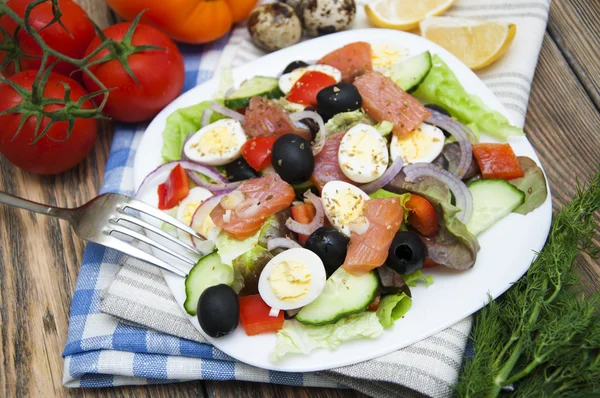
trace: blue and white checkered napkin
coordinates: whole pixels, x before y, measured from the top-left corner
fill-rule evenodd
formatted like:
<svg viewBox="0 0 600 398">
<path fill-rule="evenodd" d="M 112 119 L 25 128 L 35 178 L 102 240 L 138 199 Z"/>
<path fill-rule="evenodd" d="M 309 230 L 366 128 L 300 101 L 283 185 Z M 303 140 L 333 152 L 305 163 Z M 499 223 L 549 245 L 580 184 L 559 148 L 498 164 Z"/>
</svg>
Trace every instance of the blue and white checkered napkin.
<svg viewBox="0 0 600 398">
<path fill-rule="evenodd" d="M 64 355 L 65 359 L 63 382 L 66 387 L 102 387 L 135 384 L 167 383 L 188 380 L 243 380 L 305 386 L 350 387 L 376 397 L 423 396 L 445 397 L 451 395 L 450 387 L 457 379 L 471 323 L 469 318 L 444 331 L 404 349 L 370 361 L 325 372 L 297 374 L 263 370 L 236 361 L 209 345 L 187 320 L 174 300 L 159 271 L 137 260 L 124 260 L 118 252 L 93 244 L 87 245 L 72 301 L 70 324 Z M 519 32 L 514 44 L 504 58 L 479 75 L 501 100 L 516 122 L 523 124 L 530 87 L 546 24 L 550 0 L 533 0 L 521 3 L 502 0 L 457 0 L 450 14 L 471 17 L 507 19 L 517 23 Z M 185 91 L 208 79 L 221 66 L 236 66 L 262 55 L 250 44 L 245 27 L 238 27 L 233 33 L 208 46 L 181 46 L 186 68 Z M 117 192 L 133 196 L 133 160 L 146 125 L 119 125 L 115 132 L 101 192 Z M 354 27 L 365 27 L 364 13 L 360 10 Z"/>
</svg>

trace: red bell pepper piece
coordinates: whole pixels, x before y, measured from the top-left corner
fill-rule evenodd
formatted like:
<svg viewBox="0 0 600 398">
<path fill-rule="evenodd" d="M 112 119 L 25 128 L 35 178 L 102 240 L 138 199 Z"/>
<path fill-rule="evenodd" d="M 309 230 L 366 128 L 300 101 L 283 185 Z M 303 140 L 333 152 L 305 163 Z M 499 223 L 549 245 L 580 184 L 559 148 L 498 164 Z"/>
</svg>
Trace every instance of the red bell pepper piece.
<svg viewBox="0 0 600 398">
<path fill-rule="evenodd" d="M 284 316 L 283 311 L 280 311 L 277 317 L 268 316 L 271 309 L 262 299 L 257 293 L 256 295 L 245 296 L 239 297 L 240 311 L 240 316 L 241 322 L 247 335 L 250 336 L 269 332 L 273 332 L 281 329 L 284 321 Z"/>
<path fill-rule="evenodd" d="M 482 178 L 511 179 L 523 177 L 524 174 L 521 168 L 517 157 L 509 144 L 493 143 L 481 143 L 473 145 L 473 153 L 481 170 Z"/>
<path fill-rule="evenodd" d="M 158 186 L 158 195 L 159 199 L 158 208 L 162 210 L 170 209 L 178 205 L 181 200 L 188 196 L 190 188 L 189 187 L 189 182 L 187 174 L 184 168 L 179 164 L 174 167 L 166 181 Z"/>
</svg>

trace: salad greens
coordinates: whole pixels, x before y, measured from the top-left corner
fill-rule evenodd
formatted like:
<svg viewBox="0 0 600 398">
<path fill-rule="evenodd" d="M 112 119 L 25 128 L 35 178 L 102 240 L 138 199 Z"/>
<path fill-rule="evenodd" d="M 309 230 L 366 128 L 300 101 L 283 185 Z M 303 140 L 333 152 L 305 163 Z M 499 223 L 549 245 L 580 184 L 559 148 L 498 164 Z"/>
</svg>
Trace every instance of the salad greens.
<svg viewBox="0 0 600 398">
<path fill-rule="evenodd" d="M 467 125 L 472 124 L 482 131 L 504 142 L 509 136 L 524 136 L 523 129 L 511 125 L 509 121 L 501 114 L 488 107 L 478 96 L 470 94 L 464 89 L 454 73 L 438 55 L 432 55 L 432 67 L 427 76 L 418 87 L 414 94 L 426 102 L 434 103 L 443 107 L 453 116 Z"/>
<path fill-rule="evenodd" d="M 367 311 L 345 317 L 334 323 L 321 326 L 314 326 L 301 324 L 300 322 L 287 320 L 285 321 L 282 329 L 277 332 L 275 349 L 270 353 L 270 359 L 273 361 L 281 360 L 286 354 L 299 353 L 308 354 L 313 350 L 317 348 L 323 348 L 334 349 L 344 342 L 362 338 L 378 338 L 383 332 L 383 327 L 376 313 L 371 311 Z"/>
<path fill-rule="evenodd" d="M 418 270 L 410 274 L 404 275 L 401 276 L 409 287 L 416 287 L 419 281 L 423 281 L 427 287 L 434 283 L 433 282 L 433 277 L 424 275 L 421 270 Z"/>
<path fill-rule="evenodd" d="M 527 157 L 518 157 L 521 168 L 524 173 L 524 177 L 509 180 L 509 182 L 524 193 L 525 193 L 525 202 L 515 210 L 513 212 L 525 215 L 538 207 L 546 200 L 548 192 L 547 190 L 546 181 L 542 170 L 533 160 Z"/>
<path fill-rule="evenodd" d="M 381 298 L 379 306 L 376 312 L 379 321 L 384 328 L 391 328 L 394 324 L 394 322 L 404 316 L 410 309 L 412 305 L 412 298 L 402 292 L 402 293 L 391 295 L 387 295 Z"/>
<path fill-rule="evenodd" d="M 385 120 L 373 126 L 377 129 L 377 130 L 382 136 L 386 136 L 390 134 L 391 133 L 393 128 L 393 124 L 390 122 Z"/>
<path fill-rule="evenodd" d="M 232 266 L 233 260 L 254 248 L 258 244 L 259 236 L 262 231 L 260 230 L 253 235 L 243 240 L 238 240 L 232 235 L 222 230 L 217 236 L 215 240 L 215 244 L 220 257 L 223 263 Z"/>
<path fill-rule="evenodd" d="M 325 123 L 325 127 L 328 135 L 332 135 L 339 132 L 346 131 L 352 127 L 360 123 L 374 124 L 370 117 L 368 116 L 360 110 L 354 110 L 356 111 L 338 113 L 331 118 Z"/>
</svg>

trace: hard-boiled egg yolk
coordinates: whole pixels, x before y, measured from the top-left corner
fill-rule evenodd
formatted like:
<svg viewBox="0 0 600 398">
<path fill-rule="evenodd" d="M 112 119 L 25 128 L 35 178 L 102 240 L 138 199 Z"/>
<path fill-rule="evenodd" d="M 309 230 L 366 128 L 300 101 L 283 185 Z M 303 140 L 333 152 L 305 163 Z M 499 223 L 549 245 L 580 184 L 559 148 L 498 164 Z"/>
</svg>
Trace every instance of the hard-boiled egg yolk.
<svg viewBox="0 0 600 398">
<path fill-rule="evenodd" d="M 271 288 L 276 297 L 283 301 L 294 301 L 302 298 L 307 294 L 310 289 L 311 279 L 311 273 L 309 268 L 305 265 L 299 262 L 293 261 L 282 261 L 273 268 L 268 278 Z"/>
<path fill-rule="evenodd" d="M 372 50 L 372 65 L 375 70 L 381 70 L 385 69 L 398 62 L 402 59 L 403 55 L 400 49 L 392 45 L 388 44 L 375 44 L 371 46 Z"/>
<path fill-rule="evenodd" d="M 426 124 L 422 124 L 402 138 L 394 136 L 390 144 L 390 156 L 395 159 L 396 157 L 401 156 L 405 163 L 425 163 L 432 162 L 441 152 L 443 148 L 445 138 L 441 130 L 434 126 Z"/>
</svg>

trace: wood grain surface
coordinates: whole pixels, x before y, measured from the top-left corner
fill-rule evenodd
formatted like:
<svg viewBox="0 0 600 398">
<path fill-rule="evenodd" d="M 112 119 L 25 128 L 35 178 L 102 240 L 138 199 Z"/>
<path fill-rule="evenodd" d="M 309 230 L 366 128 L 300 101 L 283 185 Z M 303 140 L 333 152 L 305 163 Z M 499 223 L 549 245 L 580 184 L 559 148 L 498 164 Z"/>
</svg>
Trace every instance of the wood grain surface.
<svg viewBox="0 0 600 398">
<path fill-rule="evenodd" d="M 61 355 L 66 339 L 70 303 L 84 246 L 64 222 L 0 205 L 0 397 L 63 397 L 246 397 L 357 397 L 362 395 L 339 390 L 300 388 L 241 382 L 193 382 L 165 385 L 138 386 L 104 389 L 66 389 L 62 387 L 63 361 Z M 598 53 L 600 46 L 600 2 L 587 0 L 561 0 L 552 3 L 549 23 L 532 89 L 525 129 L 545 168 L 552 191 L 554 208 L 566 204 L 576 191 L 577 180 L 582 181 L 591 176 L 600 166 L 600 64 Z M 112 136 L 111 125 L 103 124 L 98 139 L 90 156 L 78 167 L 62 175 L 54 177 L 41 177 L 21 172 L 0 156 L 0 190 L 36 201 L 58 206 L 77 206 L 94 197 L 100 187 Z M 583 256 L 576 262 L 582 276 L 582 284 L 590 291 L 600 290 L 600 264 Z M 98 24 L 105 26 L 114 19 L 102 0 L 81 0 L 80 2 Z"/>
</svg>

